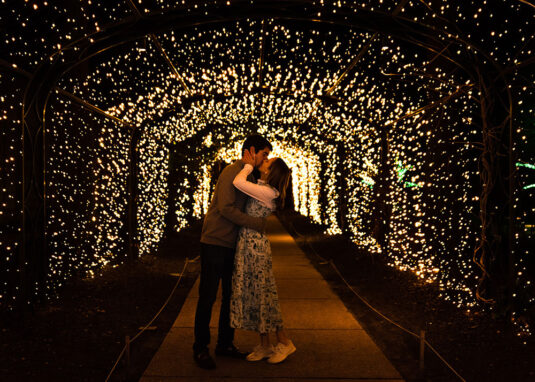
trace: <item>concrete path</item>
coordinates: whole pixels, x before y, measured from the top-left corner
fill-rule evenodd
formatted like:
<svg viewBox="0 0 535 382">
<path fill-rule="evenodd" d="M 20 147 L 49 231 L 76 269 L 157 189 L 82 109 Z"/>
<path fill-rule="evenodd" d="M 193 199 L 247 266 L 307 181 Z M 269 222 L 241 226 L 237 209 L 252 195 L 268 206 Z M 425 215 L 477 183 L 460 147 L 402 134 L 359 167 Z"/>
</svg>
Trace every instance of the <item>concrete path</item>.
<svg viewBox="0 0 535 382">
<path fill-rule="evenodd" d="M 193 331 L 194 315 L 198 297 L 198 280 L 190 292 L 176 321 L 141 378 L 142 382 L 171 381 L 216 381 L 225 382 L 236 381 L 245 382 L 276 381 L 293 382 L 316 381 L 359 381 L 374 382 L 378 381 L 401 382 L 403 379 L 331 289 L 326 282 L 314 268 L 292 238 L 276 218 L 269 218 L 268 233 L 272 246 L 274 270 L 285 328 L 297 348 L 296 352 L 282 363 L 273 366 L 264 361 L 252 362 L 216 357 L 217 370 L 204 370 L 197 367 L 192 358 Z M 258 334 L 236 330 L 234 343 L 242 350 L 251 350 L 258 342 Z M 217 339 L 217 324 L 220 305 L 218 300 L 214 306 L 211 323 L 212 340 Z M 215 344 L 210 344 L 212 356 Z"/>
</svg>

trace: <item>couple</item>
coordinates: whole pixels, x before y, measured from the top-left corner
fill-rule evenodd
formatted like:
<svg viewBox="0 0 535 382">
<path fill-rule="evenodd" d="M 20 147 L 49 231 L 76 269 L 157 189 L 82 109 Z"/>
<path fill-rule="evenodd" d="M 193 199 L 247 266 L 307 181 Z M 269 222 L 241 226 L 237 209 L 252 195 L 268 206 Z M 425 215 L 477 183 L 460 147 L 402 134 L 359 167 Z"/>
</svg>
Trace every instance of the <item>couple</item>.
<svg viewBox="0 0 535 382">
<path fill-rule="evenodd" d="M 195 319 L 194 359 L 199 368 L 214 369 L 216 365 L 208 350 L 210 339 L 210 323 L 212 307 L 217 295 L 220 279 L 222 286 L 222 295 L 217 344 L 215 350 L 216 355 L 257 361 L 267 358 L 269 363 L 280 363 L 297 349 L 284 332 L 275 281 L 273 276 L 270 244 L 265 233 L 266 219 L 275 209 L 283 207 L 291 171 L 281 158 L 267 159 L 273 147 L 266 139 L 259 135 L 252 135 L 245 140 L 242 149 L 242 158 L 224 169 L 218 179 L 210 206 L 205 217 L 201 237 L 201 270 L 198 302 Z M 233 345 L 235 328 L 259 332 L 260 342 L 249 355 L 242 352 Z M 276 332 L 277 346 L 270 345 L 269 332 Z M 254 168 L 260 172 L 260 178 L 257 182 L 253 175 Z"/>
</svg>

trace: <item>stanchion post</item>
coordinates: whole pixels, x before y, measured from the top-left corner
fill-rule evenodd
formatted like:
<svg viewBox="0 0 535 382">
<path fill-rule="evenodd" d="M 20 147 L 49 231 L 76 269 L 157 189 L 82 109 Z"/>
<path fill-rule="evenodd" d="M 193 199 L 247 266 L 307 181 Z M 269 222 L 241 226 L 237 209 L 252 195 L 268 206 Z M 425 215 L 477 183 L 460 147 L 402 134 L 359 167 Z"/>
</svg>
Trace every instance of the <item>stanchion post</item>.
<svg viewBox="0 0 535 382">
<path fill-rule="evenodd" d="M 129 370 L 130 364 L 130 336 L 126 335 L 128 336 L 125 336 L 125 353 L 127 368 L 127 370 Z"/>
<path fill-rule="evenodd" d="M 421 330 L 420 333 L 420 347 L 419 364 L 419 368 L 420 372 L 424 373 L 425 363 L 424 365 L 425 345 L 425 330 Z"/>
</svg>

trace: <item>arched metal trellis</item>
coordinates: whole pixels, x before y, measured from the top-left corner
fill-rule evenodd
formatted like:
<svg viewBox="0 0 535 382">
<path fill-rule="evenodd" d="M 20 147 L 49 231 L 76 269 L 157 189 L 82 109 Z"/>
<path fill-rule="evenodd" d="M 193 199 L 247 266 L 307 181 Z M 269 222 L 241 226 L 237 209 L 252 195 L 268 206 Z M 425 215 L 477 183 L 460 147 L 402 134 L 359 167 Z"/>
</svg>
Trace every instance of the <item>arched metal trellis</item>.
<svg viewBox="0 0 535 382">
<path fill-rule="evenodd" d="M 22 123 L 23 133 L 23 206 L 22 253 L 20 264 L 22 283 L 21 293 L 26 294 L 28 289 L 27 263 L 38 264 L 46 259 L 46 181 L 44 167 L 46 160 L 46 144 L 45 139 L 47 103 L 54 90 L 103 117 L 112 119 L 131 131 L 130 152 L 131 159 L 141 130 L 56 87 L 58 80 L 78 65 L 101 53 L 112 54 L 114 49 L 127 42 L 150 37 L 170 67 L 171 72 L 179 79 L 193 100 L 200 96 L 189 91 L 180 74 L 155 37 L 156 33 L 172 29 L 181 29 L 233 22 L 245 19 L 272 20 L 310 25 L 328 25 L 332 28 L 357 28 L 372 32 L 373 36 L 360 52 L 354 52 L 354 59 L 322 97 L 315 97 L 316 107 L 325 102 L 341 102 L 332 96 L 336 88 L 350 77 L 359 60 L 364 56 L 372 41 L 381 35 L 388 35 L 427 50 L 433 57 L 429 62 L 446 62 L 464 73 L 469 83 L 458 87 L 456 92 L 435 103 L 420 109 L 416 113 L 434 108 L 472 87 L 478 88 L 481 110 L 483 145 L 480 171 L 483 188 L 480 200 L 480 216 L 482 224 L 479 246 L 473 257 L 482 270 L 484 281 L 487 276 L 486 264 L 488 256 L 504 249 L 497 247 L 496 239 L 489 233 L 501 222 L 489 213 L 496 206 L 495 184 L 506 179 L 508 186 L 509 209 L 508 218 L 512 222 L 512 199 L 514 183 L 514 155 L 512 151 L 513 133 L 512 122 L 513 106 L 507 76 L 534 63 L 533 59 L 504 68 L 497 64 L 481 49 L 464 40 L 454 25 L 440 18 L 434 26 L 422 25 L 400 13 L 407 0 L 400 0 L 389 13 L 359 9 L 338 8 L 336 13 L 324 12 L 324 7 L 304 1 L 254 1 L 235 1 L 228 5 L 212 6 L 185 11 L 186 6 L 145 14 L 139 12 L 130 0 L 129 5 L 135 12 L 135 16 L 103 28 L 98 32 L 84 37 L 66 46 L 50 57 L 45 59 L 31 76 L 24 95 Z M 135 207 L 133 199 L 135 180 L 135 161 L 130 159 L 129 204 L 129 234 L 131 239 L 135 228 Z M 266 47 L 262 42 L 259 62 L 257 94 L 262 95 L 262 69 Z M 508 151 L 504 153 L 498 142 L 505 129 L 508 129 Z M 503 166 L 495 161 L 499 154 L 508 157 L 507 173 L 502 174 Z M 131 256 L 136 257 L 132 240 L 129 245 Z M 509 247 L 512 242 L 512 224 L 509 224 Z M 510 247 L 508 253 L 511 270 L 513 258 Z M 449 52 L 460 49 L 463 55 L 454 55 Z M 502 103 L 501 94 L 507 94 L 507 99 Z M 270 26 L 263 22 L 262 31 Z M 485 299 L 482 289 L 480 298 Z M 375 227 L 378 235 L 381 228 Z"/>
</svg>

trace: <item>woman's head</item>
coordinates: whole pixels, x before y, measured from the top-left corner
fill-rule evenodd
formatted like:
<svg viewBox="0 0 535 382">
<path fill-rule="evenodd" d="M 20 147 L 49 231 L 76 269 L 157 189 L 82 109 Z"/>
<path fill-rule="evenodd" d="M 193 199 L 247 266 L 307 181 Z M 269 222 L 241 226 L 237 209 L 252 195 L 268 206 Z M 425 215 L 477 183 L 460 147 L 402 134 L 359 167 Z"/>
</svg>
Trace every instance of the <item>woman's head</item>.
<svg viewBox="0 0 535 382">
<path fill-rule="evenodd" d="M 291 175 L 291 171 L 285 162 L 280 158 L 275 157 L 270 159 L 263 162 L 259 169 L 262 172 L 266 174 L 265 182 L 279 191 L 279 196 L 276 201 L 279 208 L 283 208 L 290 179 Z"/>
</svg>

